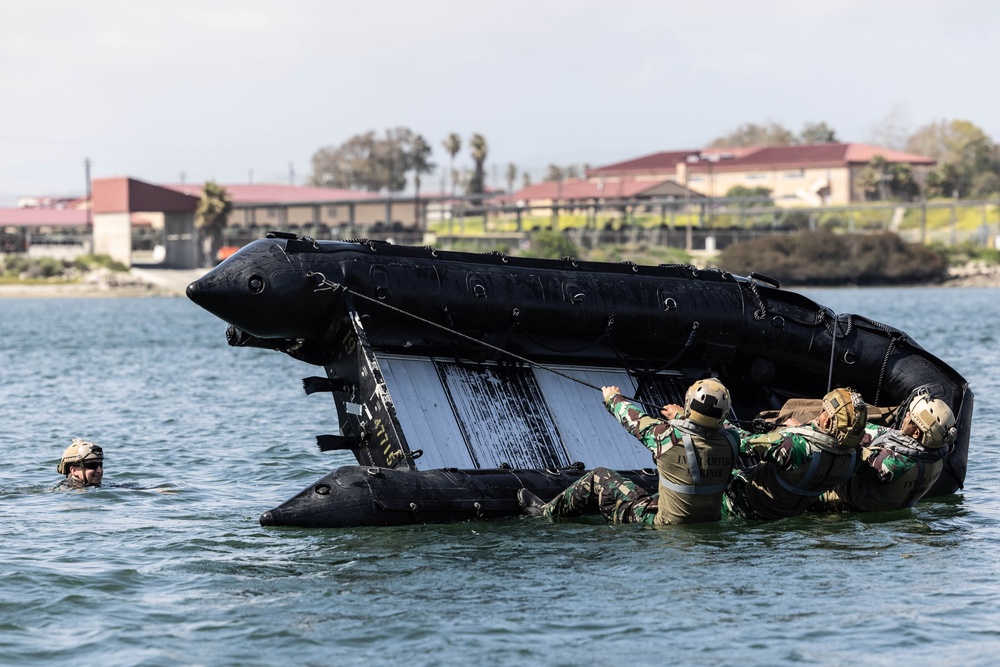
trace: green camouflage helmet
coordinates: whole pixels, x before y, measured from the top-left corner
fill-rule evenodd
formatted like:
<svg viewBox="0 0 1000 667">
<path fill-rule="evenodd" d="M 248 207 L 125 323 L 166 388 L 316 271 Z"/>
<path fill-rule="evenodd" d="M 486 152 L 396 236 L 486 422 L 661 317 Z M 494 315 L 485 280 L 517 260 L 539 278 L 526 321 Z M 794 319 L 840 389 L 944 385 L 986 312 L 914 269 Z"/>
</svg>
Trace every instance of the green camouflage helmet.
<svg viewBox="0 0 1000 667">
<path fill-rule="evenodd" d="M 57 467 L 58 474 L 68 475 L 70 466 L 76 464 L 82 464 L 88 460 L 94 460 L 103 461 L 104 457 L 103 450 L 100 446 L 83 440 L 78 438 L 74 438 L 71 445 L 64 452 L 60 462 Z"/>
<path fill-rule="evenodd" d="M 829 429 L 830 435 L 836 438 L 839 447 L 846 449 L 851 449 L 860 445 L 865 432 L 867 413 L 866 405 L 860 394 L 849 388 L 837 388 L 825 395 L 822 400 L 822 404 L 826 413 L 831 417 Z"/>
<path fill-rule="evenodd" d="M 684 406 L 687 419 L 697 424 L 708 427 L 716 427 L 728 414 L 731 404 L 731 399 L 728 389 L 719 381 L 711 378 L 697 381 L 686 391 Z"/>
<path fill-rule="evenodd" d="M 953 442 L 957 434 L 956 421 L 953 413 L 949 406 L 940 399 L 919 395 L 911 401 L 908 410 L 910 419 L 921 431 L 920 444 L 927 449 L 937 449 Z"/>
</svg>

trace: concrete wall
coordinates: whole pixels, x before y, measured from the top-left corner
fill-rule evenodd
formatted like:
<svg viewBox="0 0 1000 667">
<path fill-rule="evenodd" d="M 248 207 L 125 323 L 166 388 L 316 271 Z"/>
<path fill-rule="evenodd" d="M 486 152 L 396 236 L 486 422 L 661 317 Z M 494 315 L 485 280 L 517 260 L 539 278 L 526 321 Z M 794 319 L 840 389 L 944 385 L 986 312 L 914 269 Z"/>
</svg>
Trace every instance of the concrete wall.
<svg viewBox="0 0 1000 667">
<path fill-rule="evenodd" d="M 94 213 L 93 218 L 93 234 L 94 238 L 93 247 L 94 254 L 100 254 L 107 255 L 129 267 L 132 263 L 131 251 L 132 247 L 130 214 L 126 212 L 121 213 Z"/>
<path fill-rule="evenodd" d="M 182 269 L 193 269 L 199 267 L 198 237 L 195 228 L 193 213 L 165 213 L 163 219 L 165 254 L 162 264 L 163 268 Z"/>
</svg>

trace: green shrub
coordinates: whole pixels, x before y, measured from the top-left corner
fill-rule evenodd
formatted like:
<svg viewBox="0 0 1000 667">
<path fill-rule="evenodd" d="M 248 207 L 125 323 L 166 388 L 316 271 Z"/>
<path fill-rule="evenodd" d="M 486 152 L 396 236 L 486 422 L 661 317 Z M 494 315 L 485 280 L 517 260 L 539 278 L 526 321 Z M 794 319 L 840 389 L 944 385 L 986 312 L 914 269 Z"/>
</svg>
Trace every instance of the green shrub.
<svg viewBox="0 0 1000 667">
<path fill-rule="evenodd" d="M 524 256 L 530 257 L 556 259 L 563 257 L 578 257 L 579 249 L 571 240 L 561 233 L 553 231 L 542 230 L 532 232 L 530 239 L 530 248 L 523 253 Z"/>
<path fill-rule="evenodd" d="M 827 230 L 781 236 L 765 237 L 729 246 L 720 253 L 717 264 L 722 269 L 742 275 L 755 271 L 776 278 L 786 284 L 831 285 L 850 284 L 866 285 L 938 282 L 946 278 L 948 262 L 942 254 L 929 247 L 904 242 L 898 235 L 890 233 L 863 235 L 835 234 Z"/>
</svg>

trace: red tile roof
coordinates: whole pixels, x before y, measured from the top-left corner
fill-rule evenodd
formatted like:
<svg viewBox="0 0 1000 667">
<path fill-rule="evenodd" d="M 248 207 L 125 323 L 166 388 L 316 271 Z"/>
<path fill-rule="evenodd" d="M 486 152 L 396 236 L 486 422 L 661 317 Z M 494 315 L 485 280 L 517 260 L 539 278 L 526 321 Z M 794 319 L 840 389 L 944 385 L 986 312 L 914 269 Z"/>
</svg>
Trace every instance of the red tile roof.
<svg viewBox="0 0 1000 667">
<path fill-rule="evenodd" d="M 613 164 L 588 170 L 587 175 L 594 177 L 599 176 L 603 173 L 613 173 L 618 174 L 630 172 L 635 173 L 645 173 L 665 171 L 674 172 L 678 163 L 687 162 L 690 156 L 727 156 L 738 159 L 759 149 L 755 147 L 712 147 L 710 148 L 660 152 Z"/>
<path fill-rule="evenodd" d="M 195 212 L 199 199 L 167 188 L 126 177 L 105 178 L 93 179 L 92 184 L 93 210 L 95 214 L 112 213 L 121 213 L 134 211 Z"/>
<path fill-rule="evenodd" d="M 274 184 L 218 184 L 228 192 L 233 204 L 246 204 L 265 203 L 286 204 L 300 202 L 328 202 L 347 201 L 380 198 L 380 194 L 368 192 L 318 187 L 308 187 Z M 203 184 L 168 184 L 164 187 L 200 198 Z"/>
<path fill-rule="evenodd" d="M 638 173 L 674 173 L 678 163 L 687 161 L 689 156 L 719 155 L 719 160 L 696 160 L 688 163 L 688 169 L 693 172 L 705 172 L 710 168 L 721 171 L 801 167 L 842 166 L 868 163 L 875 155 L 881 155 L 891 162 L 930 166 L 936 163 L 933 159 L 922 156 L 864 144 L 827 143 L 811 145 L 723 148 L 709 148 L 700 150 L 661 152 L 590 170 L 587 175 Z"/>
<path fill-rule="evenodd" d="M 88 211 L 84 209 L 29 208 L 5 208 L 0 210 L 0 226 L 86 226 L 88 219 Z"/>
</svg>

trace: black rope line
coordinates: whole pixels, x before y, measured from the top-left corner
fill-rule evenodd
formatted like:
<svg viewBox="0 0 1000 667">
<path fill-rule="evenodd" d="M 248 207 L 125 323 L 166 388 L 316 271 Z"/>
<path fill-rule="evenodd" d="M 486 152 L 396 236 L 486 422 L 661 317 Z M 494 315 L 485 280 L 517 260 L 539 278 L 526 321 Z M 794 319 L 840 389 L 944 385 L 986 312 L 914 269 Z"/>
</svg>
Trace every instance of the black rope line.
<svg viewBox="0 0 1000 667">
<path fill-rule="evenodd" d="M 442 325 L 405 310 L 353 290 L 345 285 L 332 282 L 319 272 L 308 272 L 307 277 L 317 281 L 317 290 L 342 290 L 360 298 L 444 331 L 457 337 L 508 356 L 528 365 L 547 371 L 586 387 L 603 392 L 603 388 L 522 356 Z M 663 407 L 659 406 L 633 398 L 626 397 L 629 401 L 659 410 Z"/>
</svg>

